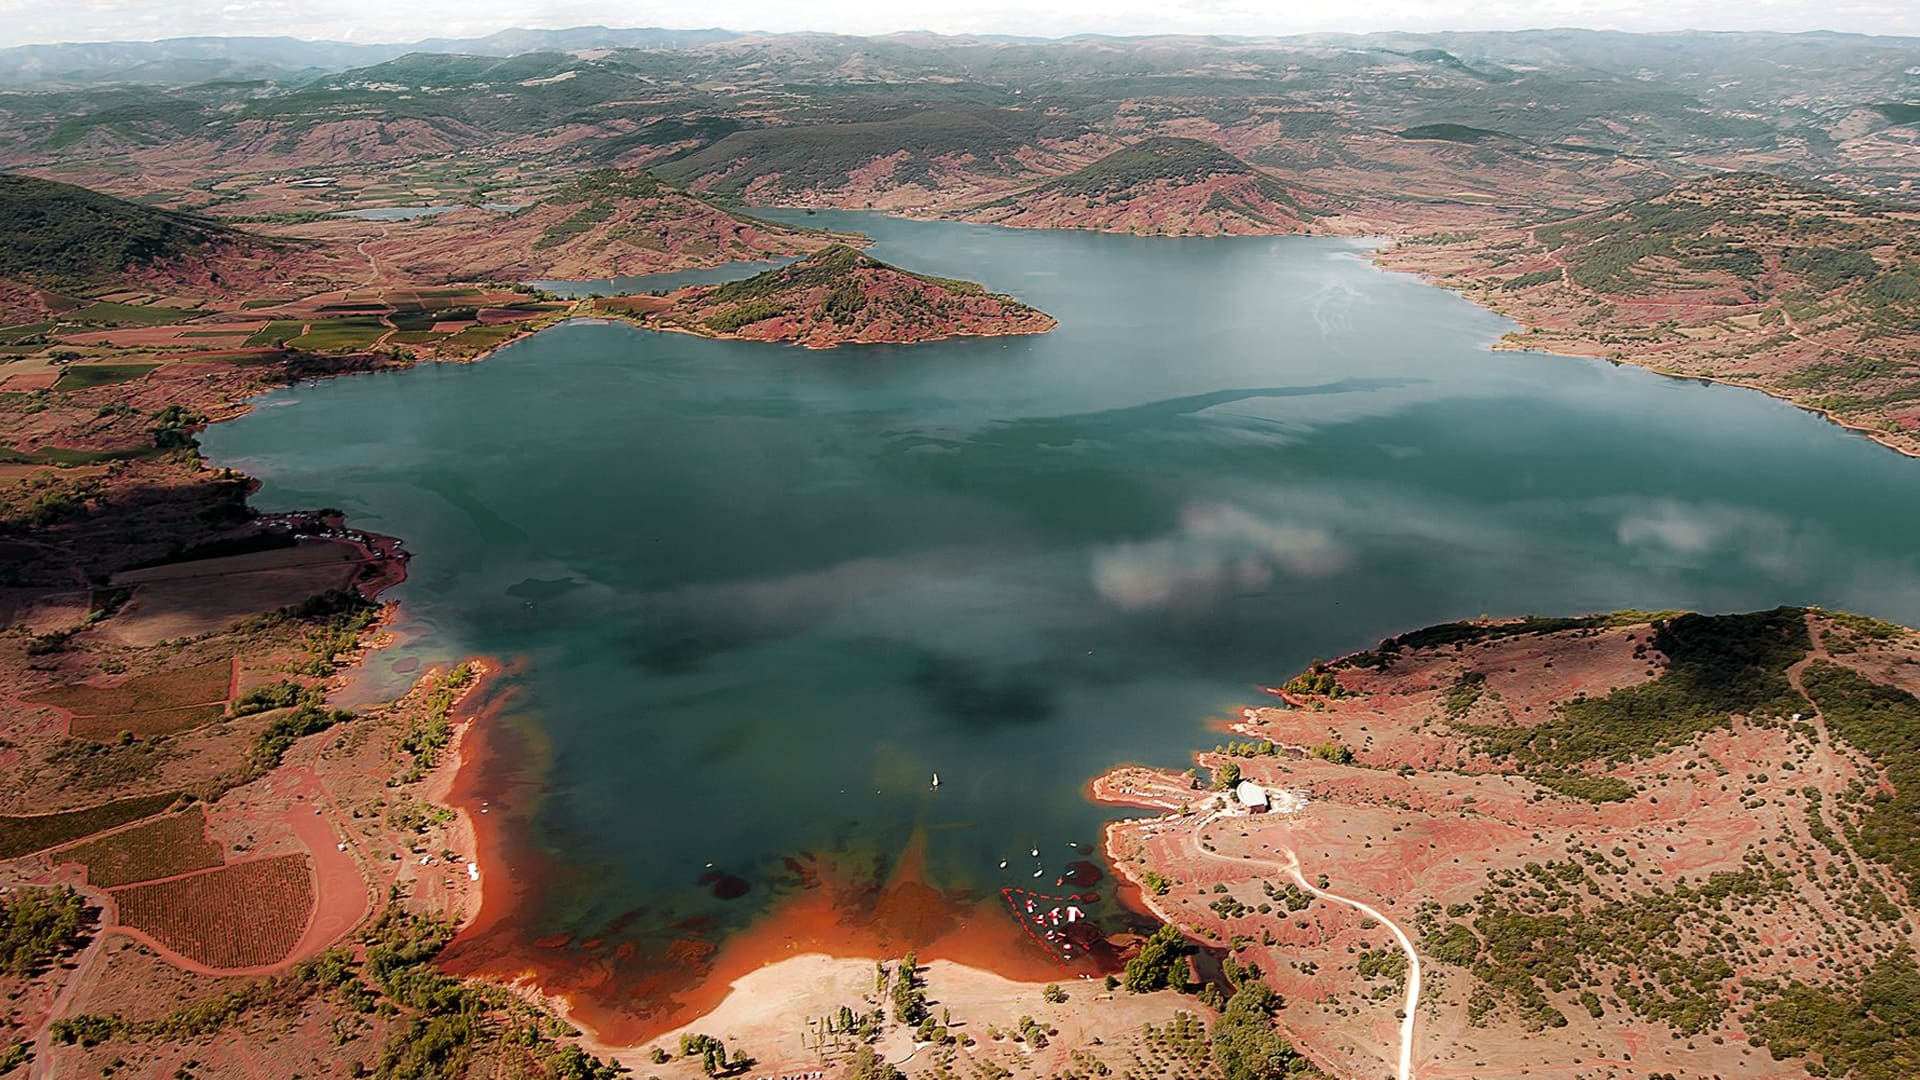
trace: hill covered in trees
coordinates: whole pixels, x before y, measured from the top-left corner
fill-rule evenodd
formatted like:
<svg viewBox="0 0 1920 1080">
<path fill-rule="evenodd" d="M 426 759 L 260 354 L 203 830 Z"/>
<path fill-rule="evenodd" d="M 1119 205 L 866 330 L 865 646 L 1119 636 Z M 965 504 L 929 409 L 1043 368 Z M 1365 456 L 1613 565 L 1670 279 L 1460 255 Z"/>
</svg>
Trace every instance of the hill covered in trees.
<svg viewBox="0 0 1920 1080">
<path fill-rule="evenodd" d="M 0 174 L 0 231 L 7 239 L 0 246 L 0 277 L 52 288 L 76 288 L 116 279 L 130 270 L 184 256 L 204 253 L 210 246 L 241 239 L 236 232 L 200 217 L 146 207 L 81 187 L 27 176 Z"/>
<path fill-rule="evenodd" d="M 598 279 L 801 254 L 827 246 L 834 238 L 819 231 L 778 224 L 722 207 L 663 182 L 647 170 L 605 168 L 577 174 L 533 204 L 513 211 L 472 207 L 422 220 L 372 246 L 382 261 L 422 280 Z"/>
<path fill-rule="evenodd" d="M 836 244 L 802 260 L 737 282 L 681 290 L 667 296 L 617 298 L 600 302 L 601 311 L 634 319 L 642 325 L 717 337 L 794 342 L 813 348 L 828 348 L 847 343 L 912 343 L 957 336 L 990 336 L 1045 332 L 1055 325 L 1053 318 L 1012 298 L 989 292 L 979 284 L 918 274 L 886 264 L 844 244 Z"/>
<path fill-rule="evenodd" d="M 1077 170 L 987 204 L 965 215 L 971 219 L 1018 227 L 1073 227 L 1157 235 L 1222 235 L 1300 232 L 1313 215 L 1281 182 L 1212 143 L 1190 138 L 1157 136 L 1129 145 Z"/>
</svg>

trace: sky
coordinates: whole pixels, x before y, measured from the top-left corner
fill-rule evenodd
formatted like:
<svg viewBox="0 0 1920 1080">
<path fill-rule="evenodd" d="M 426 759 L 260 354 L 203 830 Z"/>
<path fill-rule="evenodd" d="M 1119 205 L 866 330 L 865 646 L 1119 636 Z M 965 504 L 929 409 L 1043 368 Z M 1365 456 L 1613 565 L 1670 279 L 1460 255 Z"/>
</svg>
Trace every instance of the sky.
<svg viewBox="0 0 1920 1080">
<path fill-rule="evenodd" d="M 360 42 L 405 42 L 430 37 L 474 37 L 511 27 L 561 28 L 581 25 L 695 27 L 780 31 L 807 30 L 875 34 L 906 30 L 1057 36 L 1088 32 L 1115 34 L 1176 33 L 1275 34 L 1320 31 L 1503 29 L 1561 26 L 1647 31 L 1690 29 L 1828 30 L 1920 36 L 1920 4 L 1910 0 L 1342 0 L 1053 0 L 1043 4 L 988 0 L 812 0 L 705 0 L 700 4 L 579 0 L 309 0 L 0 0 L 0 46 L 61 41 L 145 40 L 194 35 L 277 35 Z"/>
</svg>

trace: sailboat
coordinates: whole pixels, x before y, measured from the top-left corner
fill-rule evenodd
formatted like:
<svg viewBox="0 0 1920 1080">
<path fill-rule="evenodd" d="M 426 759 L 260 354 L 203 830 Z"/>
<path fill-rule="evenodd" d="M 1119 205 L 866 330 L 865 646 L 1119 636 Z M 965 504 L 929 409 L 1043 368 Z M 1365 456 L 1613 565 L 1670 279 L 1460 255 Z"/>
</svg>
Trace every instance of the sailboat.
<svg viewBox="0 0 1920 1080">
<path fill-rule="evenodd" d="M 940 779 L 937 772 L 932 772 L 931 787 L 937 789 L 940 785 Z"/>
</svg>

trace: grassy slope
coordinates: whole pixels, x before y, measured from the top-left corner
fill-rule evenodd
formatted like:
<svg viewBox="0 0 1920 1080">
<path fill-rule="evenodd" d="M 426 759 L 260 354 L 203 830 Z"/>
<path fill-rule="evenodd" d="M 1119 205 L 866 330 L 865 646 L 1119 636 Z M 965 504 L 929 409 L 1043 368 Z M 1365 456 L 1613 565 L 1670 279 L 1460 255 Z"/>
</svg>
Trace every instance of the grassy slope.
<svg viewBox="0 0 1920 1080">
<path fill-rule="evenodd" d="M 0 234 L 7 238 L 0 246 L 0 275 L 43 285 L 72 287 L 110 279 L 128 268 L 200 251 L 210 244 L 237 235 L 219 225 L 192 216 L 156 210 L 71 185 L 24 176 L 0 175 Z"/>
</svg>

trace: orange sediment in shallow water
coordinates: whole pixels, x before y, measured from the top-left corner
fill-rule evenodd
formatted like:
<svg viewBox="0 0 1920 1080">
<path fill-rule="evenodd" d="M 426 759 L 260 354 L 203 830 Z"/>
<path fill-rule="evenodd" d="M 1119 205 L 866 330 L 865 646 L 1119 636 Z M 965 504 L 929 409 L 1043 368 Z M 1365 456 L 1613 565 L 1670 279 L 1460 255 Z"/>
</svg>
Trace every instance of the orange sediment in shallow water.
<svg viewBox="0 0 1920 1080">
<path fill-rule="evenodd" d="M 528 733 L 498 724 L 463 745 L 463 781 L 454 796 L 475 819 L 484 866 L 482 912 L 449 948 L 444 961 L 448 971 L 526 985 L 566 1008 L 569 1018 L 608 1044 L 636 1045 L 697 1019 L 722 1003 L 735 980 L 781 959 L 811 953 L 842 957 L 896 958 L 913 949 L 920 961 L 946 959 L 1022 981 L 1047 982 L 1117 970 L 1118 956 L 1097 942 L 1086 957 L 1065 964 L 1036 943 L 997 893 L 980 899 L 942 890 L 926 879 L 923 836 L 915 834 L 884 880 L 829 859 L 794 857 L 786 861 L 790 873 L 767 912 L 739 931 L 720 936 L 705 918 L 676 924 L 670 936 L 641 944 L 621 934 L 640 917 L 630 912 L 584 941 L 562 935 L 538 937 L 515 916 L 536 910 L 535 893 L 561 869 L 513 840 L 538 795 L 539 751 L 522 743 Z M 489 804 L 489 815 L 476 814 L 482 800 Z"/>
</svg>

